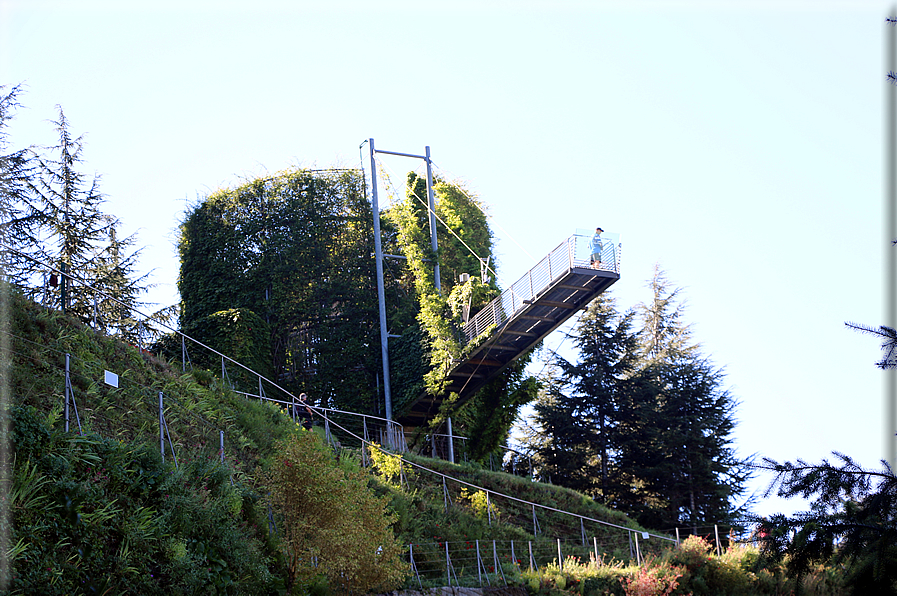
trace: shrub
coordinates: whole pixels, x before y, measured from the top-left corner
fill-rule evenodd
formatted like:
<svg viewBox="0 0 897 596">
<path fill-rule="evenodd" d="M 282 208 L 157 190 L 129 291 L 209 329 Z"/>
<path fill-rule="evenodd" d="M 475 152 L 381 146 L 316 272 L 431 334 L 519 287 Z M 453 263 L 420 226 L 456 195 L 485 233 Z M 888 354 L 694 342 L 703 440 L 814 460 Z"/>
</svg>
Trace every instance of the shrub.
<svg viewBox="0 0 897 596">
<path fill-rule="evenodd" d="M 386 591 L 399 586 L 408 574 L 408 564 L 402 560 L 403 547 L 396 541 L 390 526 L 395 517 L 385 511 L 387 499 L 375 496 L 367 487 L 365 472 L 341 468 L 333 459 L 332 452 L 315 432 L 301 430 L 278 446 L 278 457 L 263 480 L 270 490 L 270 502 L 282 517 L 281 539 L 289 570 L 289 583 L 291 588 L 302 586 L 307 590 L 318 575 L 325 575 L 331 587 L 342 593 L 362 593 L 373 590 Z"/>
</svg>

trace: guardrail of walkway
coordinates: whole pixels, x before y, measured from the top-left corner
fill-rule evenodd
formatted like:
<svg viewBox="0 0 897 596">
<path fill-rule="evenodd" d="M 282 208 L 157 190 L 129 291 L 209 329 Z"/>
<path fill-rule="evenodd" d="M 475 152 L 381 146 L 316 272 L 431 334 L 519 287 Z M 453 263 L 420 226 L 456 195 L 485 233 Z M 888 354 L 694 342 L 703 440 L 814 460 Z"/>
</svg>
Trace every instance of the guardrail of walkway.
<svg viewBox="0 0 897 596">
<path fill-rule="evenodd" d="M 503 324 L 551 286 L 553 281 L 568 273 L 573 268 L 592 268 L 619 273 L 621 252 L 617 234 L 609 234 L 602 244 L 600 264 L 591 261 L 592 238 L 579 234 L 574 234 L 562 242 L 537 264 L 481 310 L 464 325 L 463 336 L 466 344 L 493 328 Z"/>
</svg>

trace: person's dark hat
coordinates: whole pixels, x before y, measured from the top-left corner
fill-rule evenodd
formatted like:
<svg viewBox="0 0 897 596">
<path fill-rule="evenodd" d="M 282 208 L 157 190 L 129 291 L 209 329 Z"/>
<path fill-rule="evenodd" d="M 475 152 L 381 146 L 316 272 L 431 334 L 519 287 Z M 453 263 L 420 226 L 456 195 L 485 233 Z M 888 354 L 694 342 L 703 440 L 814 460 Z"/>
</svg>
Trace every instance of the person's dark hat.
<svg viewBox="0 0 897 596">
<path fill-rule="evenodd" d="M 604 230 L 602 228 L 598 227 L 596 227 L 596 231 L 600 232 L 604 232 Z"/>
</svg>

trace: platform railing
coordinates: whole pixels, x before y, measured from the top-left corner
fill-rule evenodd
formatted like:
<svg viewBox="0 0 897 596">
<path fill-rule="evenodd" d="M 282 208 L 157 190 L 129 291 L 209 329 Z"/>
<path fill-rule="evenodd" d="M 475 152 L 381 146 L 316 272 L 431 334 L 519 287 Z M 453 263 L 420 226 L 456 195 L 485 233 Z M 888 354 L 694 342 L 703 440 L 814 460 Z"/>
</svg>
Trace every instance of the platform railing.
<svg viewBox="0 0 897 596">
<path fill-rule="evenodd" d="M 463 339 L 466 345 L 493 327 L 500 326 L 526 306 L 549 287 L 553 281 L 566 274 L 573 268 L 591 268 L 619 273 L 619 263 L 620 247 L 617 234 L 608 234 L 603 237 L 603 245 L 600 264 L 591 262 L 591 237 L 578 234 L 574 234 L 561 243 L 537 264 L 501 294 L 470 319 L 463 329 Z"/>
</svg>

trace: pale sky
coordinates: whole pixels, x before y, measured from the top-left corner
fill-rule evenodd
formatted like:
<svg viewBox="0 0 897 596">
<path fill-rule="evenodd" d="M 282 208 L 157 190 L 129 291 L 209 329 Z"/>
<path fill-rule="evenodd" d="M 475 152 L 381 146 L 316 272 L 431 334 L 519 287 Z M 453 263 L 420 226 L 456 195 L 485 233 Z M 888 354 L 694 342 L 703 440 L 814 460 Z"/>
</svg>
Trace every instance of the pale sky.
<svg viewBox="0 0 897 596">
<path fill-rule="evenodd" d="M 645 286 L 656 262 L 684 292 L 695 338 L 727 375 L 727 384 L 740 403 L 734 441 L 740 454 L 817 461 L 837 449 L 872 467 L 883 457 L 882 374 L 873 366 L 881 354 L 876 339 L 845 329 L 844 322 L 883 323 L 882 122 L 886 71 L 882 50 L 888 4 L 873 1 L 823 2 L 351 1 L 153 2 L 0 0 L 0 84 L 24 84 L 23 105 L 10 129 L 12 145 L 53 144 L 54 105 L 61 103 L 75 134 L 85 133 L 87 170 L 101 174 L 108 209 L 146 248 L 141 262 L 158 285 L 149 298 L 162 306 L 176 302 L 177 259 L 173 234 L 186 207 L 214 189 L 294 165 L 357 167 L 360 143 L 373 136 L 379 149 L 421 154 L 430 145 L 437 174 L 461 178 L 488 206 L 497 224 L 538 260 L 578 228 L 602 227 L 623 237 L 622 277 L 612 291 L 624 309 L 650 297 Z M 497 228 L 500 275 L 508 283 L 524 273 L 534 262 Z M 399 180 L 416 162 L 386 157 L 383 162 Z M 775 501 L 756 507 L 761 514 L 790 508 Z M 555 347 L 563 336 L 555 333 L 546 343 Z"/>
</svg>

